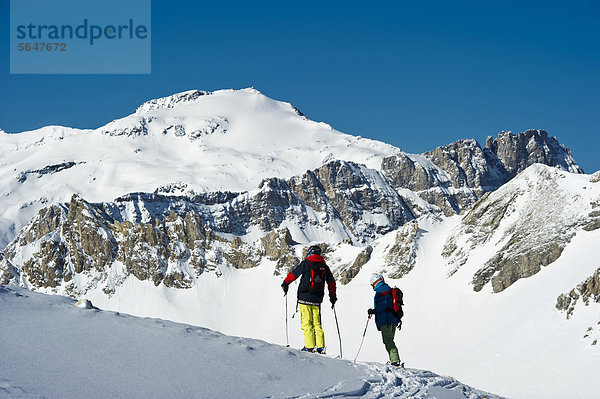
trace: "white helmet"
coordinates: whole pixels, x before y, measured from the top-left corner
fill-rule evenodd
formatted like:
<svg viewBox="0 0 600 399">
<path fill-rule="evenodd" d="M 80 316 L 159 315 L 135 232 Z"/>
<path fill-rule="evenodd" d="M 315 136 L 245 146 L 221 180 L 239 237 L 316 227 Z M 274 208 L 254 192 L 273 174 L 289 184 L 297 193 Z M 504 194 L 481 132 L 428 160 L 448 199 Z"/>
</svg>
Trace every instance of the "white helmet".
<svg viewBox="0 0 600 399">
<path fill-rule="evenodd" d="M 371 276 L 370 281 L 371 286 L 374 287 L 380 282 L 384 282 L 384 279 L 382 275 L 380 274 L 375 274 Z"/>
</svg>

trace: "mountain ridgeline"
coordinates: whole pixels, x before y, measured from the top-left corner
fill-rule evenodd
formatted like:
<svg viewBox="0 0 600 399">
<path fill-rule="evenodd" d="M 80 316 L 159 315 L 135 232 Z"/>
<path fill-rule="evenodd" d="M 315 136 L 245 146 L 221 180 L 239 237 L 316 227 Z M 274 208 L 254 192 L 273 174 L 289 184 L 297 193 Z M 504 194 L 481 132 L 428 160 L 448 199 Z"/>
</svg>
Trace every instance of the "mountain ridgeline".
<svg viewBox="0 0 600 399">
<path fill-rule="evenodd" d="M 43 208 L 4 250 L 0 266 L 0 283 L 19 283 L 29 287 L 77 297 L 98 286 L 108 295 L 113 295 L 128 276 L 179 289 L 190 288 L 199 275 L 206 272 L 220 273 L 222 266 L 243 269 L 256 267 L 264 258 L 276 262 L 273 273 L 284 274 L 301 259 L 301 244 L 320 241 L 331 255 L 341 246 L 348 245 L 362 248 L 354 261 L 332 266 L 342 284 L 348 284 L 370 258 L 373 243 L 386 234 L 396 232 L 395 244 L 389 249 L 381 269 L 393 278 L 405 276 L 415 265 L 420 219 L 464 214 L 464 228 L 449 239 L 443 254 L 456 269 L 467 261 L 468 251 L 460 248 L 456 237 L 471 237 L 467 243 L 472 247 L 489 238 L 478 234 L 473 222 L 494 218 L 483 227 L 491 235 L 502 220 L 491 208 L 504 213 L 506 194 L 490 195 L 533 164 L 544 163 L 553 169 L 538 168 L 541 176 L 555 176 L 560 170 L 571 173 L 582 173 L 568 150 L 543 131 L 531 130 L 520 134 L 502 133 L 495 139 L 489 137 L 483 149 L 475 140 L 462 140 L 420 155 L 400 153 L 383 158 L 380 171 L 349 161 L 333 160 L 315 169 L 286 179 L 273 177 L 264 179 L 255 190 L 244 192 L 212 192 L 190 195 L 175 195 L 169 187 L 157 189 L 154 193 L 130 193 L 110 202 L 92 203 L 74 193 L 69 203 L 56 204 Z M 553 237 L 546 245 L 548 249 L 526 259 L 509 257 L 510 248 L 503 249 L 474 276 L 473 285 L 477 291 L 490 281 L 495 291 L 501 291 L 517 280 L 536 273 L 540 266 L 554 261 L 575 230 L 570 228 L 567 233 Z M 592 219 L 573 223 L 598 229 L 597 204 L 589 210 Z M 553 186 L 536 182 L 551 191 Z M 513 241 L 513 246 L 527 246 Z"/>
</svg>

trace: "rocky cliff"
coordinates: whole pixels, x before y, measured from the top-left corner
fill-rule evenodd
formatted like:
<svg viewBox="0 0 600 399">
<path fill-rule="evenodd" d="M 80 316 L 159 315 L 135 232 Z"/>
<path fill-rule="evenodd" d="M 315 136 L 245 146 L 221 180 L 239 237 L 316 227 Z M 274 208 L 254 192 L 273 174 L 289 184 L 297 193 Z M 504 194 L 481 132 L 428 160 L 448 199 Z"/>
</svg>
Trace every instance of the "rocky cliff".
<svg viewBox="0 0 600 399">
<path fill-rule="evenodd" d="M 465 216 L 445 244 L 443 254 L 451 268 L 451 274 L 466 264 L 477 250 L 487 247 L 494 248 L 495 255 L 484 263 L 475 273 L 472 281 L 473 287 L 477 292 L 490 283 L 494 292 L 502 291 L 518 280 L 535 274 L 556 260 L 573 237 L 581 230 L 591 231 L 600 227 L 600 186 L 592 182 L 593 178 L 586 175 L 574 175 L 540 164 L 535 164 L 496 191 L 485 195 Z"/>
<path fill-rule="evenodd" d="M 6 248 L 0 261 L 1 282 L 18 282 L 27 286 L 75 295 L 100 286 L 108 296 L 128 277 L 176 288 L 191 288 L 195 278 L 207 270 L 219 274 L 226 266 L 241 269 L 256 267 L 264 258 L 275 262 L 273 274 L 285 274 L 301 260 L 298 244 L 319 241 L 327 246 L 346 242 L 361 248 L 355 260 L 337 265 L 336 274 L 343 284 L 350 282 L 371 258 L 373 242 L 389 233 L 395 233 L 395 243 L 386 250 L 385 261 L 380 270 L 393 278 L 401 278 L 415 267 L 419 235 L 418 218 L 455 214 L 468 211 L 456 232 L 448 239 L 443 254 L 454 271 L 466 263 L 472 249 L 492 241 L 498 245 L 498 253 L 475 273 L 473 284 L 476 291 L 491 282 L 494 291 L 501 291 L 520 278 L 532 275 L 555 260 L 578 228 L 595 229 L 600 225 L 598 200 L 587 203 L 571 198 L 566 191 L 557 189 L 564 169 L 576 171 L 570 153 L 543 132 L 531 131 L 515 136 L 502 134 L 483 149 L 475 140 L 462 140 L 420 155 L 400 154 L 383 159 L 380 171 L 349 161 L 333 160 L 317 168 L 287 179 L 273 177 L 264 179 L 255 190 L 244 192 L 219 191 L 194 193 L 183 183 L 162 186 L 153 193 L 130 193 L 110 202 L 90 203 L 76 194 L 68 204 L 58 204 L 43 208 Z M 574 201 L 586 209 L 585 217 L 575 218 L 559 206 L 566 201 Z M 540 158 L 556 168 L 539 165 L 507 184 L 513 172 Z M 192 101 L 202 94 L 187 93 L 180 101 Z M 518 156 L 506 157 L 512 147 L 521 149 Z M 560 228 L 555 229 L 544 219 L 550 215 Z M 517 143 L 534 143 L 521 148 Z"/>
<path fill-rule="evenodd" d="M 142 193 L 129 194 L 108 203 L 90 203 L 76 194 L 68 204 L 45 207 L 5 250 L 0 273 L 3 282 L 14 281 L 31 287 L 77 295 L 99 286 L 109 295 L 129 276 L 174 288 L 189 288 L 196 277 L 207 270 L 219 273 L 221 267 L 248 268 L 255 267 L 263 257 L 276 262 L 274 274 L 284 274 L 299 262 L 294 246 L 297 240 L 305 242 L 324 236 L 331 243 L 346 241 L 361 245 L 396 229 L 414 217 L 409 208 L 378 172 L 350 162 L 333 161 L 317 169 L 287 180 L 275 178 L 265 179 L 254 192 L 238 193 L 203 193 L 191 197 Z M 365 254 L 345 275 L 348 282 L 369 258 Z"/>
<path fill-rule="evenodd" d="M 556 308 L 560 311 L 565 312 L 567 319 L 571 317 L 577 307 L 588 306 L 592 303 L 600 303 L 600 268 L 584 281 L 579 284 L 569 292 L 561 294 L 557 299 Z M 599 316 L 596 324 L 588 327 L 583 338 L 590 340 L 592 346 L 597 345 L 598 339 L 592 337 L 595 335 L 597 336 L 600 331 L 600 318 Z"/>
<path fill-rule="evenodd" d="M 509 132 L 501 132 L 497 138 L 488 137 L 484 148 L 475 140 L 461 140 L 419 155 L 401 153 L 385 158 L 382 163 L 382 172 L 396 190 L 408 189 L 416 193 L 422 199 L 440 210 L 447 216 L 460 213 L 471 208 L 476 201 L 486 192 L 494 191 L 534 163 L 540 163 L 573 173 L 584 173 L 576 164 L 569 149 L 558 143 L 557 138 L 551 137 L 544 130 L 530 130 L 516 135 Z"/>
<path fill-rule="evenodd" d="M 516 135 L 511 132 L 501 132 L 497 138 L 488 137 L 485 144 L 485 149 L 491 154 L 495 155 L 501 162 L 505 169 L 512 178 L 529 166 L 535 163 L 539 163 L 551 166 L 555 166 L 567 171 L 574 173 L 583 173 L 583 170 L 575 163 L 570 149 L 560 144 L 555 137 L 549 137 L 547 132 L 543 130 L 527 130 L 527 131 Z"/>
</svg>

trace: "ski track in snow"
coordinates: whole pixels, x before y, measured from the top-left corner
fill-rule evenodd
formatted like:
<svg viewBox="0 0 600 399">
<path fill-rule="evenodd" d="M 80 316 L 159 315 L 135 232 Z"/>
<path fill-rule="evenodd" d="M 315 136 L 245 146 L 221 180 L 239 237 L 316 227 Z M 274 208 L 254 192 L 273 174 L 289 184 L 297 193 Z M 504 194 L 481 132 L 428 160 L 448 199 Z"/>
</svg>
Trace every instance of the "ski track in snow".
<svg viewBox="0 0 600 399">
<path fill-rule="evenodd" d="M 27 391 L 21 387 L 13 384 L 9 379 L 0 378 L 0 398 L 29 398 L 40 397 L 38 396 L 34 396 L 28 395 Z"/>
<path fill-rule="evenodd" d="M 476 390 L 462 384 L 453 378 L 440 376 L 427 370 L 407 369 L 398 369 L 392 366 L 370 363 L 368 367 L 372 377 L 366 380 L 362 388 L 356 391 L 330 394 L 325 392 L 317 396 L 307 396 L 307 398 L 343 398 L 360 397 L 369 399 L 390 398 L 402 398 L 425 399 L 429 398 L 444 399 L 454 399 L 501 398 L 498 396 Z"/>
</svg>

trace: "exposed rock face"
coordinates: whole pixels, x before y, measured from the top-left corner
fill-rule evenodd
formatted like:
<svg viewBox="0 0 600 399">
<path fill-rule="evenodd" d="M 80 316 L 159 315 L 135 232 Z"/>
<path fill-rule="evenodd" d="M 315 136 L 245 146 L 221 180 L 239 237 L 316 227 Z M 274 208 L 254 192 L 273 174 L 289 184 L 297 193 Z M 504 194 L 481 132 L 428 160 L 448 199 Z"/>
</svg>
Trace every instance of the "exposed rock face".
<svg viewBox="0 0 600 399">
<path fill-rule="evenodd" d="M 591 209 L 588 215 L 588 220 L 582 228 L 587 231 L 592 231 L 600 228 L 600 200 L 590 202 Z"/>
<path fill-rule="evenodd" d="M 417 244 L 419 229 L 418 223 L 415 220 L 400 227 L 396 233 L 396 240 L 393 246 L 389 250 L 385 258 L 385 262 L 380 269 L 380 273 L 386 273 L 390 278 L 395 279 L 401 278 L 412 270 L 416 264 L 417 252 Z M 347 284 L 359 273 L 362 268 L 371 258 L 373 247 L 369 245 L 360 252 L 353 263 L 339 268 L 336 273 L 336 278 L 343 285 Z"/>
<path fill-rule="evenodd" d="M 169 96 L 148 101 L 143 104 L 136 109 L 135 114 L 142 114 L 155 109 L 166 108 L 172 108 L 179 104 L 182 104 L 187 102 L 191 102 L 202 96 L 211 94 L 210 92 L 197 90 L 191 90 L 185 92 L 179 93 Z"/>
<path fill-rule="evenodd" d="M 401 278 L 412 270 L 416 264 L 417 252 L 417 241 L 419 230 L 418 222 L 412 222 L 406 224 L 397 231 L 395 243 L 387 254 L 385 265 L 381 272 L 386 272 L 390 278 L 397 279 Z"/>
<path fill-rule="evenodd" d="M 479 270 L 473 277 L 473 286 L 476 291 L 480 291 L 487 282 L 491 281 L 492 287 L 494 292 L 501 292 L 519 279 L 532 276 L 541 270 L 541 266 L 547 266 L 559 258 L 564 248 L 574 234 L 564 237 L 567 241 L 563 244 L 556 242 L 550 242 L 540 248 L 536 251 L 526 248 L 527 252 L 517 255 L 509 255 L 502 253 L 498 253 L 490 260 L 486 264 L 484 268 Z M 526 247 L 526 244 L 520 242 L 524 237 L 513 236 L 511 240 L 501 251 L 507 251 L 511 250 L 515 253 L 521 247 Z"/>
<path fill-rule="evenodd" d="M 14 266 L 11 261 L 15 256 L 17 247 L 31 247 L 33 243 L 48 235 L 48 239 L 39 243 L 39 250 L 33 252 L 32 256 L 23 263 L 22 269 L 30 274 L 30 283 L 42 287 L 56 287 L 62 279 L 64 271 L 64 260 L 67 250 L 65 245 L 57 242 L 50 233 L 56 230 L 62 223 L 66 222 L 66 215 L 65 208 L 61 206 L 52 206 L 41 210 L 29 226 L 23 229 L 14 242 L 5 249 L 3 259 L 0 264 L 0 275 L 4 275 L 0 280 L 4 285 L 19 275 L 19 269 Z"/>
<path fill-rule="evenodd" d="M 16 281 L 19 274 L 19 270 L 13 266 L 11 262 L 7 260 L 3 252 L 0 252 L 0 285 L 7 285 L 12 281 Z"/>
<path fill-rule="evenodd" d="M 593 275 L 588 278 L 583 282 L 579 284 L 569 292 L 561 295 L 557 298 L 556 308 L 560 311 L 566 312 L 567 319 L 569 319 L 573 314 L 580 300 L 585 306 L 589 306 L 591 302 L 600 303 L 600 268 L 595 271 Z M 598 339 L 596 338 L 600 332 L 600 320 L 594 325 L 588 327 L 583 338 L 591 340 L 591 345 L 594 346 L 598 344 Z"/>
<path fill-rule="evenodd" d="M 278 262 L 275 267 L 274 275 L 286 274 L 299 264 L 300 260 L 294 254 L 292 246 L 295 244 L 287 227 L 279 230 L 269 232 L 268 234 L 261 238 L 261 240 L 264 250 L 265 255 L 269 260 Z"/>
<path fill-rule="evenodd" d="M 34 219 L 32 223 L 22 230 L 19 242 L 20 245 L 26 245 L 35 241 L 46 235 L 57 228 L 60 224 L 66 220 L 66 208 L 58 205 L 54 205 L 47 208 L 43 208 Z"/>
<path fill-rule="evenodd" d="M 103 129 L 101 133 L 110 136 L 127 136 L 131 137 L 148 135 L 153 131 L 157 131 L 165 135 L 172 135 L 178 137 L 186 137 L 190 141 L 194 141 L 204 136 L 216 134 L 226 134 L 229 126 L 229 122 L 227 118 L 219 116 L 215 116 L 210 118 L 201 120 L 195 122 L 193 127 L 186 127 L 180 124 L 175 123 L 164 126 L 164 123 L 155 123 L 156 119 L 152 117 L 140 117 L 130 121 L 124 126 L 120 123 L 109 123 Z"/>
<path fill-rule="evenodd" d="M 166 286 L 180 288 L 189 288 L 191 284 L 191 278 L 201 274 L 206 268 L 215 269 L 207 264 L 206 251 L 219 240 L 209 229 L 202 225 L 200 218 L 192 212 L 188 211 L 182 216 L 172 211 L 162 219 L 155 218 L 153 222 L 145 223 L 133 223 L 127 220 L 122 222 L 116 221 L 112 225 L 118 248 L 117 260 L 125 266 L 126 272 L 132 274 L 140 280 L 152 280 L 156 286 L 163 282 Z M 241 249 L 232 246 L 231 251 L 227 254 L 234 262 Z M 243 267 L 246 262 L 236 262 L 233 267 Z"/>
<path fill-rule="evenodd" d="M 600 303 L 600 268 L 595 271 L 594 274 L 578 285 L 568 293 L 560 295 L 557 299 L 556 307 L 558 310 L 566 312 L 567 319 L 571 317 L 580 298 L 585 306 L 589 306 L 590 302 Z"/>
<path fill-rule="evenodd" d="M 53 206 L 42 210 L 38 215 L 5 250 L 0 273 L 3 282 L 26 282 L 35 288 L 49 288 L 75 296 L 83 294 L 88 290 L 98 286 L 109 296 L 130 274 L 140 280 L 150 280 L 156 285 L 162 284 L 176 288 L 188 288 L 192 286 L 193 278 L 207 270 L 213 270 L 223 263 L 236 268 L 247 268 L 256 266 L 260 259 L 260 252 L 237 238 L 232 241 L 219 237 L 213 230 L 203 225 L 200 216 L 193 212 L 184 210 L 181 216 L 171 209 L 163 217 L 140 221 L 119 220 L 114 218 L 115 205 L 100 204 L 93 205 L 74 195 L 68 207 Z M 32 255 L 24 260 L 19 250 L 25 247 L 32 248 Z M 83 277 L 74 281 L 74 275 Z"/>
<path fill-rule="evenodd" d="M 53 206 L 41 210 L 38 216 L 6 249 L 1 274 L 3 280 L 26 281 L 33 286 L 64 290 L 77 296 L 98 285 L 109 296 L 130 274 L 138 279 L 177 288 L 190 288 L 194 278 L 206 270 L 217 270 L 221 265 L 242 269 L 256 267 L 264 256 L 276 262 L 275 274 L 285 273 L 299 263 L 290 231 L 281 225 L 290 224 L 300 231 L 310 229 L 322 231 L 322 235 L 335 237 L 332 241 L 368 242 L 397 228 L 413 217 L 403 200 L 378 172 L 350 162 L 333 161 L 318 169 L 287 180 L 277 178 L 265 179 L 254 193 L 203 193 L 191 197 L 171 195 L 136 193 L 129 194 L 109 203 L 91 204 L 75 194 L 68 206 Z M 247 243 L 238 238 L 255 229 L 266 233 L 259 242 Z M 359 258 L 354 268 L 346 273 L 349 282 L 362 266 Z M 21 259 L 22 249 L 27 246 L 33 249 L 27 259 Z M 232 240 L 224 239 L 225 235 L 236 235 Z M 172 188 L 185 191 L 185 185 Z M 78 274 L 86 278 L 73 279 Z M 324 253 L 329 247 L 323 243 Z"/>
<path fill-rule="evenodd" d="M 378 172 L 353 163 L 338 161 L 327 163 L 313 173 L 324 191 L 324 195 L 341 217 L 345 225 L 349 227 L 359 241 L 365 241 L 393 230 L 410 220 L 414 219 L 414 216 L 404 201 Z"/>
<path fill-rule="evenodd" d="M 454 188 L 469 188 L 474 189 L 477 194 L 494 190 L 507 181 L 509 176 L 504 166 L 499 159 L 489 152 L 481 148 L 478 142 L 474 140 L 461 140 L 445 146 L 439 147 L 432 151 L 422 154 L 447 173 Z M 467 201 L 467 207 L 471 204 Z"/>
<path fill-rule="evenodd" d="M 29 282 L 35 286 L 47 288 L 50 287 L 54 288 L 61 284 L 64 275 L 66 280 L 71 278 L 71 274 L 65 273 L 64 267 L 65 257 L 67 253 L 67 249 L 63 244 L 50 241 L 40 242 L 40 250 L 32 255 L 33 256 L 23 264 L 22 270 L 27 274 Z"/>
<path fill-rule="evenodd" d="M 50 165 L 43 167 L 45 168 L 34 170 L 29 170 L 19 173 L 17 179 L 20 183 L 24 183 L 27 179 L 30 174 L 36 175 L 38 177 L 42 177 L 43 175 L 52 174 L 71 168 L 78 163 L 71 161 L 70 162 L 66 162 L 58 164 Z"/>
<path fill-rule="evenodd" d="M 188 103 L 192 103 L 200 97 L 211 94 L 210 92 L 195 90 L 191 90 L 162 98 L 150 100 L 138 107 L 125 126 L 122 121 L 113 121 L 102 128 L 102 133 L 111 136 L 147 136 L 151 131 L 160 132 L 165 135 L 172 135 L 178 137 L 186 137 L 191 141 L 196 140 L 203 136 L 214 134 L 226 134 L 229 125 L 229 121 L 226 117 L 215 115 L 194 122 L 193 126 L 185 126 L 179 122 L 181 118 L 167 118 L 168 122 L 156 118 L 148 115 L 149 112 L 159 109 L 170 109 Z"/>
<path fill-rule="evenodd" d="M 490 281 L 494 292 L 502 291 L 519 279 L 531 276 L 557 259 L 575 234 L 583 228 L 593 229 L 598 227 L 597 199 L 591 201 L 579 194 L 578 189 L 560 185 L 567 172 L 541 165 L 534 165 L 498 190 L 482 198 L 464 218 L 461 223 L 447 241 L 442 255 L 448 258 L 448 263 L 456 270 L 465 264 L 474 250 L 487 245 L 497 246 L 496 255 L 487 261 L 475 274 L 472 281 L 474 289 L 479 292 Z M 589 185 L 589 177 L 581 176 L 581 186 Z M 588 194 L 596 198 L 600 197 L 600 191 L 594 189 Z"/>
<path fill-rule="evenodd" d="M 476 201 L 485 193 L 495 190 L 532 164 L 541 163 L 574 173 L 583 173 L 573 159 L 570 150 L 559 144 L 556 138 L 549 138 L 544 130 L 531 130 L 516 135 L 503 132 L 495 139 L 489 136 L 484 149 L 474 140 L 461 140 L 420 155 L 412 155 L 401 153 L 384 159 L 382 163 L 382 172 L 396 190 L 407 189 L 414 191 L 426 202 L 437 207 L 447 216 L 460 213 L 471 208 Z M 413 209 L 413 213 L 419 213 Z"/>
<path fill-rule="evenodd" d="M 550 166 L 555 166 L 572 173 L 583 173 L 583 170 L 575 163 L 570 150 L 559 143 L 555 137 L 548 137 L 548 133 L 543 130 L 530 130 L 516 135 L 509 132 L 501 132 L 496 139 L 489 137 L 487 138 L 485 148 L 497 156 L 511 176 L 515 176 L 529 166 L 535 163 L 541 163 Z"/>
<path fill-rule="evenodd" d="M 440 168 L 424 157 L 400 153 L 397 155 L 385 158 L 382 162 L 382 172 L 395 190 L 400 192 L 403 188 L 414 192 L 425 202 L 435 206 L 437 210 L 442 212 L 447 215 L 454 214 L 460 212 L 460 207 L 456 198 L 451 192 L 451 188 L 452 184 L 448 175 L 444 170 Z M 425 208 L 410 201 L 413 214 L 420 215 L 427 212 Z"/>
<path fill-rule="evenodd" d="M 261 253 L 253 247 L 246 243 L 242 242 L 240 238 L 236 237 L 232 241 L 229 249 L 222 252 L 225 259 L 236 269 L 247 269 L 255 267 L 260 263 Z"/>
<path fill-rule="evenodd" d="M 340 241 L 350 238 L 358 242 L 368 242 L 414 218 L 404 201 L 378 172 L 350 162 L 333 161 L 316 170 L 288 179 L 271 178 L 263 180 L 256 191 L 249 193 L 217 193 L 199 194 L 189 197 L 170 195 L 134 193 L 118 198 L 112 203 L 105 203 L 100 205 L 106 213 L 117 220 L 130 219 L 135 222 L 146 222 L 150 218 L 164 218 L 169 211 L 173 210 L 179 214 L 190 211 L 196 213 L 203 223 L 215 231 L 243 236 L 252 228 L 258 227 L 266 232 L 278 229 L 284 222 L 289 221 L 302 230 L 309 228 L 321 228 L 333 235 Z"/>
<path fill-rule="evenodd" d="M 71 200 L 67 217 L 65 222 L 61 224 L 61 231 L 68 254 L 69 261 L 73 266 L 73 272 L 78 273 L 94 269 L 98 271 L 104 270 L 107 266 L 112 263 L 115 257 L 116 242 L 109 227 L 104 222 L 105 218 L 93 209 L 88 203 L 78 196 L 74 195 Z"/>
<path fill-rule="evenodd" d="M 102 134 L 110 136 L 126 136 L 130 137 L 145 136 L 149 134 L 149 130 L 151 125 L 155 119 L 152 117 L 141 117 L 130 123 L 126 126 L 114 126 L 114 123 L 110 123 L 106 125 L 102 131 Z"/>
<path fill-rule="evenodd" d="M 239 219 L 244 219 L 244 226 L 257 225 L 264 231 L 270 231 L 279 227 L 281 223 L 285 220 L 289 212 L 294 212 L 294 209 L 298 209 L 303 208 L 303 204 L 291 189 L 286 181 L 278 178 L 270 178 L 262 181 L 259 187 L 260 191 L 246 201 L 236 201 L 232 208 Z"/>
<path fill-rule="evenodd" d="M 353 263 L 349 267 L 341 268 L 338 272 L 336 277 L 342 285 L 348 284 L 359 272 L 364 265 L 371 259 L 371 255 L 373 250 L 372 246 L 369 245 L 362 250 L 358 255 Z"/>
</svg>

